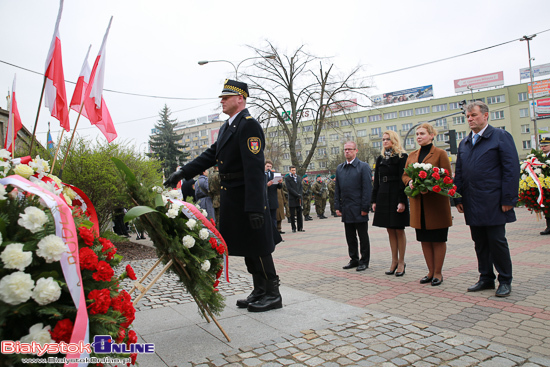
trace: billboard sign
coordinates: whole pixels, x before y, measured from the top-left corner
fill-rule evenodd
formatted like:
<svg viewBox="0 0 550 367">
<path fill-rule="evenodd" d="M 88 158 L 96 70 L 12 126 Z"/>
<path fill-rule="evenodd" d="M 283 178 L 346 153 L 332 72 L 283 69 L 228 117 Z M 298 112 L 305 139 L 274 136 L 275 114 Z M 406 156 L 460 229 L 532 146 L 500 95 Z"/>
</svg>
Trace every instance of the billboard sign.
<svg viewBox="0 0 550 367">
<path fill-rule="evenodd" d="M 374 106 L 386 105 L 391 104 L 415 100 L 425 98 L 433 97 L 433 85 L 429 85 L 425 86 L 407 89 L 373 96 L 371 98 Z"/>
<path fill-rule="evenodd" d="M 536 101 L 536 105 L 535 109 L 536 113 L 536 117 L 537 119 L 550 118 L 550 98 L 546 98 L 544 99 L 540 99 Z"/>
<path fill-rule="evenodd" d="M 208 115 L 208 117 L 207 118 L 208 122 L 219 119 L 219 113 L 215 114 Z"/>
<path fill-rule="evenodd" d="M 532 66 L 533 72 L 533 77 L 537 77 L 546 75 L 550 74 L 550 63 L 548 64 L 544 64 L 536 66 Z M 530 79 L 530 75 L 529 68 L 523 68 L 521 69 L 520 70 L 520 80 L 523 79 Z"/>
<path fill-rule="evenodd" d="M 469 91 L 475 89 L 480 89 L 503 85 L 504 85 L 503 71 L 498 72 L 466 78 L 454 80 L 454 85 L 455 93 L 464 92 Z"/>
<path fill-rule="evenodd" d="M 352 99 L 350 100 L 345 100 L 332 103 L 329 105 L 329 109 L 331 113 L 337 112 L 340 111 L 350 110 L 351 111 L 356 109 L 357 107 L 357 99 Z"/>
<path fill-rule="evenodd" d="M 537 98 L 546 96 L 550 95 L 550 79 L 544 79 L 546 80 L 537 81 L 533 83 L 535 87 L 532 87 L 531 83 L 528 83 L 528 90 L 529 98 L 533 98 L 532 94 L 534 89 L 534 98 Z"/>
</svg>

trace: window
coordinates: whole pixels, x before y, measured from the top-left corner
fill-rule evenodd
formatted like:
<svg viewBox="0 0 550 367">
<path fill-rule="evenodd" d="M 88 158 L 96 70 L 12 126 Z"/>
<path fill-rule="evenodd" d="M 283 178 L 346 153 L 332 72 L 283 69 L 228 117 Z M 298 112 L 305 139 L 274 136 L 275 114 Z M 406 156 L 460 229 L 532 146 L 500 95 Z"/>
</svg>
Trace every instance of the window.
<svg viewBox="0 0 550 367">
<path fill-rule="evenodd" d="M 287 160 L 290 159 L 290 154 L 288 153 L 284 153 L 283 155 L 283 159 Z"/>
<path fill-rule="evenodd" d="M 366 121 L 366 117 L 357 117 L 359 118 L 355 118 L 354 121 L 355 124 L 365 123 Z"/>
<path fill-rule="evenodd" d="M 414 146 L 415 142 L 414 144 L 414 138 L 407 138 L 406 141 L 406 145 L 409 146 Z"/>
<path fill-rule="evenodd" d="M 409 110 L 405 110 L 399 111 L 399 117 L 406 117 L 413 116 L 413 110 L 411 109 L 407 109 Z"/>
<path fill-rule="evenodd" d="M 313 125 L 309 125 L 307 126 L 303 126 L 303 131 L 305 132 L 309 132 L 313 131 Z"/>
<path fill-rule="evenodd" d="M 439 142 L 445 141 L 445 135 L 443 134 L 438 134 L 436 137 L 436 141 Z"/>
<path fill-rule="evenodd" d="M 386 120 L 390 119 L 394 119 L 397 118 L 397 112 L 387 112 L 389 113 L 384 113 L 384 119 Z"/>
<path fill-rule="evenodd" d="M 460 109 L 460 107 L 459 102 L 450 102 L 449 105 L 449 109 L 452 110 Z"/>
<path fill-rule="evenodd" d="M 313 137 L 306 137 L 305 140 L 305 144 L 312 144 L 313 142 Z"/>
<path fill-rule="evenodd" d="M 373 135 L 380 136 L 381 134 L 381 127 L 375 127 L 377 128 L 372 128 L 371 131 L 371 135 Z"/>
<path fill-rule="evenodd" d="M 415 109 L 415 114 L 418 115 L 426 114 L 430 113 L 430 109 L 429 106 L 425 106 L 427 107 L 420 107 Z"/>
<path fill-rule="evenodd" d="M 380 149 L 382 148 L 382 142 L 380 141 L 376 141 L 378 142 L 373 142 L 372 144 L 373 148 Z"/>
<path fill-rule="evenodd" d="M 366 137 L 367 135 L 367 133 L 365 129 L 361 130 L 358 130 L 357 133 L 357 137 Z"/>
<path fill-rule="evenodd" d="M 276 137 L 277 135 L 277 131 L 273 131 L 269 132 L 269 137 Z"/>
<path fill-rule="evenodd" d="M 504 95 L 501 95 L 497 96 L 492 96 L 487 98 L 487 104 L 489 105 L 498 103 L 502 103 L 505 102 L 505 97 Z"/>
<path fill-rule="evenodd" d="M 288 141 L 284 140 L 286 141 L 282 141 L 281 146 L 281 147 L 285 148 L 289 148 L 289 144 Z"/>
<path fill-rule="evenodd" d="M 524 108 L 519 110 L 520 116 L 520 118 L 529 117 L 529 115 L 528 108 Z"/>
<path fill-rule="evenodd" d="M 505 126 L 496 126 L 494 127 L 502 130 L 506 130 Z"/>
<path fill-rule="evenodd" d="M 321 161 L 323 162 L 319 162 L 319 168 L 327 168 L 327 162 L 325 161 Z"/>
<path fill-rule="evenodd" d="M 284 167 L 283 165 L 283 171 L 285 172 L 289 172 L 290 168 L 290 167 L 289 165 L 285 165 Z"/>
<path fill-rule="evenodd" d="M 453 123 L 454 125 L 461 124 L 465 124 L 465 116 L 456 116 L 454 117 L 453 118 Z"/>
<path fill-rule="evenodd" d="M 208 131 L 205 129 L 206 130 L 201 130 L 200 132 L 200 136 L 203 137 L 207 136 L 208 135 Z"/>
<path fill-rule="evenodd" d="M 310 150 L 306 150 L 305 155 L 308 156 L 310 152 Z"/>
<path fill-rule="evenodd" d="M 325 143 L 326 139 L 327 138 L 323 135 L 321 136 L 319 136 L 318 142 L 321 143 Z"/>
<path fill-rule="evenodd" d="M 446 127 L 447 124 L 446 119 L 447 118 L 444 118 L 436 120 L 435 125 L 437 127 Z"/>
<path fill-rule="evenodd" d="M 441 105 L 436 105 L 432 106 L 432 112 L 439 112 L 446 111 L 447 109 L 447 104 L 439 104 Z"/>
<path fill-rule="evenodd" d="M 521 125 L 521 129 L 522 133 L 530 133 L 530 125 L 528 124 L 523 124 L 525 125 Z"/>
<path fill-rule="evenodd" d="M 382 119 L 380 114 L 376 115 L 372 115 L 368 117 L 369 122 L 372 122 L 381 121 L 381 119 Z"/>
<path fill-rule="evenodd" d="M 456 136 L 457 140 L 460 140 L 465 138 L 466 134 L 466 132 L 462 131 L 458 132 L 457 131 Z"/>
<path fill-rule="evenodd" d="M 331 147 L 331 154 L 339 154 L 339 147 Z"/>
<path fill-rule="evenodd" d="M 339 139 L 339 135 L 337 134 L 331 134 L 329 137 L 331 141 L 337 141 Z"/>
<path fill-rule="evenodd" d="M 326 156 L 326 148 L 318 148 L 317 151 L 318 156 Z"/>
<path fill-rule="evenodd" d="M 301 158 L 302 156 L 302 152 L 300 151 L 296 151 L 296 154 L 298 158 Z"/>
<path fill-rule="evenodd" d="M 392 126 L 388 126 L 387 129 L 388 130 L 395 131 L 396 133 L 397 129 L 397 126 L 395 125 L 390 125 Z"/>
<path fill-rule="evenodd" d="M 344 132 L 344 139 L 347 140 L 352 140 L 353 138 L 353 134 L 350 132 Z"/>
<path fill-rule="evenodd" d="M 531 149 L 531 141 L 529 140 L 525 140 L 527 141 L 522 141 L 522 145 L 523 149 Z"/>
<path fill-rule="evenodd" d="M 402 124 L 402 131 L 409 131 L 412 127 L 412 123 L 405 123 L 407 124 Z"/>
<path fill-rule="evenodd" d="M 339 122 L 337 121 L 329 121 L 331 122 L 327 122 L 326 125 L 327 128 L 335 128 L 339 127 Z"/>
<path fill-rule="evenodd" d="M 495 112 L 491 112 L 491 120 L 505 119 L 504 118 L 504 111 L 493 111 Z"/>
<path fill-rule="evenodd" d="M 308 170 L 314 170 L 315 168 L 315 164 L 316 163 L 312 162 L 308 165 Z"/>
<path fill-rule="evenodd" d="M 351 120 L 341 120 L 340 125 L 341 126 L 347 126 L 351 125 Z"/>
<path fill-rule="evenodd" d="M 518 94 L 518 101 L 527 101 L 528 98 L 527 93 L 528 92 L 521 92 L 519 93 Z"/>
</svg>

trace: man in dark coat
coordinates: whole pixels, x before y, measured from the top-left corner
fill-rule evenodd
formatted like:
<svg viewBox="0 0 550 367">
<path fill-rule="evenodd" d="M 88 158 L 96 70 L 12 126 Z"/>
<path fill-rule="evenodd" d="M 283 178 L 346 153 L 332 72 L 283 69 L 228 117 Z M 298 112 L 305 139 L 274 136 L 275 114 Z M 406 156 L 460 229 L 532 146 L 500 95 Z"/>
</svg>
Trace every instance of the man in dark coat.
<svg viewBox="0 0 550 367">
<path fill-rule="evenodd" d="M 290 174 L 285 177 L 285 185 L 288 191 L 288 203 L 290 211 L 290 215 L 292 230 L 292 232 L 296 233 L 296 225 L 299 232 L 305 232 L 303 229 L 302 206 L 302 194 L 303 190 L 302 185 L 301 178 L 296 175 L 296 166 L 290 166 L 289 170 Z"/>
<path fill-rule="evenodd" d="M 222 126 L 217 140 L 199 156 L 176 172 L 164 183 L 166 186 L 178 181 L 183 177 L 188 179 L 218 163 L 221 184 L 220 201 L 220 232 L 226 241 L 230 255 L 244 256 L 248 272 L 252 274 L 255 290 L 245 299 L 237 301 L 237 306 L 256 312 L 266 311 L 282 307 L 282 299 L 279 290 L 279 277 L 277 276 L 272 256 L 275 246 L 281 239 L 279 234 L 275 233 L 268 208 L 264 167 L 265 160 L 264 155 L 265 140 L 262 126 L 251 116 L 246 108 L 246 98 L 248 98 L 248 87 L 246 83 L 226 79 L 220 96 L 223 112 L 231 117 Z"/>
<path fill-rule="evenodd" d="M 479 281 L 467 290 L 471 292 L 495 288 L 495 275 L 493 271 L 493 265 L 498 273 L 499 286 L 495 296 L 505 297 L 510 295 L 512 278 L 512 264 L 507 240 L 505 236 L 505 224 L 517 220 L 513 208 L 517 204 L 520 172 L 518 155 L 512 136 L 504 130 L 495 128 L 488 124 L 489 112 L 487 105 L 479 100 L 466 105 L 466 115 L 469 126 L 472 131 L 459 145 L 455 174 L 455 183 L 462 198 L 455 199 L 457 210 L 465 215 L 466 224 L 470 226 L 471 236 L 474 242 L 480 276 Z"/>
<path fill-rule="evenodd" d="M 356 157 L 358 150 L 355 142 L 350 141 L 344 144 L 344 151 L 346 162 L 338 165 L 336 172 L 335 191 L 335 207 L 337 216 L 342 216 L 342 222 L 344 222 L 345 232 L 350 260 L 348 264 L 343 267 L 343 269 L 349 269 L 357 267 L 356 271 L 362 271 L 368 268 L 370 257 L 370 243 L 368 233 L 368 214 L 371 205 L 372 179 L 371 169 L 367 163 L 361 161 Z M 360 238 L 358 243 L 357 236 Z M 358 253 L 358 245 L 360 250 Z"/>
<path fill-rule="evenodd" d="M 268 159 L 265 164 L 265 169 L 267 184 L 267 194 L 268 202 L 271 218 L 274 224 L 275 228 L 277 228 L 277 210 L 279 206 L 278 201 L 278 197 L 277 190 L 282 188 L 282 177 L 279 176 L 278 182 L 274 182 L 274 173 L 272 170 L 273 165 L 272 161 Z"/>
</svg>

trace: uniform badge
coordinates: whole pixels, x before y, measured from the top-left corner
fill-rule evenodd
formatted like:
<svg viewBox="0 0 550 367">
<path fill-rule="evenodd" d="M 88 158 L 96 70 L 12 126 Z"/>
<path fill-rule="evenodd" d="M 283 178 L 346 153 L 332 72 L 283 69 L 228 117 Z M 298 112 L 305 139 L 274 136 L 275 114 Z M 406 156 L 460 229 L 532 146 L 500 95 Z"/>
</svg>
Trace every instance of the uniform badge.
<svg viewBox="0 0 550 367">
<path fill-rule="evenodd" d="M 260 152 L 261 148 L 261 140 L 257 137 L 252 137 L 247 139 L 249 140 L 247 141 L 248 145 L 248 149 L 254 154 L 256 154 Z"/>
</svg>

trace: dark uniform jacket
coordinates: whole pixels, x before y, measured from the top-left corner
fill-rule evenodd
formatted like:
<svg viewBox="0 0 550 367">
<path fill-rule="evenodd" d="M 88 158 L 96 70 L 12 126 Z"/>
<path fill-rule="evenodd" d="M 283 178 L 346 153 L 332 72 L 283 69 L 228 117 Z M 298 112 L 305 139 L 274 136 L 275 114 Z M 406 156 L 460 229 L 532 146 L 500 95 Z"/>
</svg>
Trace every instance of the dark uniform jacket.
<svg viewBox="0 0 550 367">
<path fill-rule="evenodd" d="M 282 183 L 277 183 L 279 184 L 273 184 L 267 188 L 268 204 L 270 209 L 273 210 L 277 209 L 279 207 L 278 203 L 278 199 L 277 190 L 281 188 L 282 188 Z M 271 171 L 267 171 L 266 174 L 266 180 L 269 181 L 273 179 L 275 174 Z"/>
<path fill-rule="evenodd" d="M 342 213 L 342 222 L 350 223 L 368 222 L 368 215 L 362 216 L 361 212 L 369 212 L 371 204 L 372 184 L 372 176 L 370 166 L 366 163 L 361 161 L 356 157 L 351 164 L 343 163 L 338 166 L 336 172 L 335 199 L 335 209 Z"/>
<path fill-rule="evenodd" d="M 227 244 L 230 255 L 243 256 L 264 256 L 273 252 L 276 242 L 281 240 L 279 235 L 274 241 L 273 224 L 267 206 L 266 183 L 264 169 L 265 165 L 264 156 L 265 139 L 263 131 L 259 123 L 245 109 L 238 113 L 231 126 L 227 122 L 221 127 L 217 141 L 213 144 L 199 156 L 182 168 L 185 178 L 190 178 L 212 166 L 218 164 L 221 184 L 220 201 L 220 232 Z M 258 229 L 252 229 L 249 222 L 248 213 L 264 213 L 264 225 Z"/>
<path fill-rule="evenodd" d="M 302 192 L 303 191 L 302 186 L 302 179 L 298 175 L 295 182 L 293 177 L 289 174 L 288 176 L 285 176 L 285 184 L 288 191 L 288 203 L 289 207 L 296 207 L 301 206 Z"/>
</svg>

